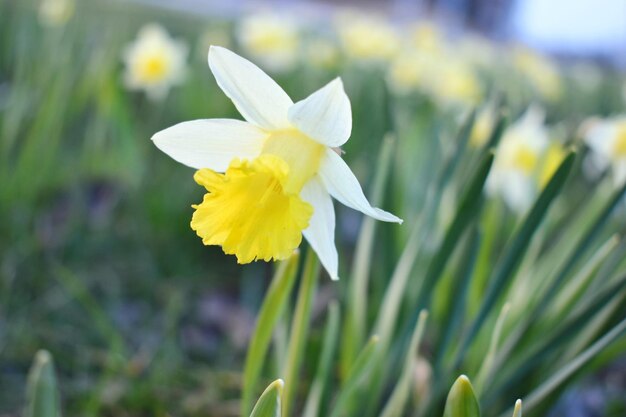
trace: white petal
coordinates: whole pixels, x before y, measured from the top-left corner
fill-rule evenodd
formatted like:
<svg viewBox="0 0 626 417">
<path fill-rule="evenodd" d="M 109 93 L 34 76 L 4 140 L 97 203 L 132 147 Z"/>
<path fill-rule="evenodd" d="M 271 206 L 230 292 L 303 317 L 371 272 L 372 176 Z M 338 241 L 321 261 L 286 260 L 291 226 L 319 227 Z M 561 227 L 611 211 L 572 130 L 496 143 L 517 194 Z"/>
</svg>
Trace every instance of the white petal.
<svg viewBox="0 0 626 417">
<path fill-rule="evenodd" d="M 208 119 L 183 122 L 156 133 L 152 138 L 156 146 L 178 162 L 197 169 L 208 168 L 221 172 L 225 171 L 233 158 L 250 159 L 256 158 L 260 153 L 267 133 L 253 125 L 242 121 L 230 119 Z"/>
<path fill-rule="evenodd" d="M 326 146 L 337 147 L 343 145 L 350 137 L 352 125 L 352 118 L 350 102 L 340 78 L 336 78 L 324 87 L 315 92 L 305 99 L 294 104 L 289 110 L 288 116 L 290 123 L 313 139 Z"/>
<path fill-rule="evenodd" d="M 303 188 L 300 195 L 302 199 L 312 205 L 314 209 L 313 215 L 310 221 L 309 227 L 302 232 L 304 236 L 318 256 L 322 264 L 332 279 L 337 281 L 338 277 L 338 256 L 336 247 L 334 242 L 335 222 L 335 214 L 332 199 L 318 178 L 312 178 Z"/>
<path fill-rule="evenodd" d="M 336 152 L 329 148 L 323 158 L 320 166 L 319 175 L 324 185 L 331 195 L 343 204 L 356 210 L 360 211 L 369 216 L 382 221 L 402 223 L 401 219 L 392 214 L 377 208 L 372 207 L 366 198 L 357 179 L 344 161 Z"/>
<path fill-rule="evenodd" d="M 249 122 L 263 128 L 270 129 L 286 128 L 290 126 L 287 117 L 288 111 L 293 102 L 280 86 L 259 68 L 251 62 L 224 48 L 215 46 L 211 46 L 209 51 L 208 62 L 218 84 L 225 94 L 231 99 L 242 116 Z"/>
</svg>

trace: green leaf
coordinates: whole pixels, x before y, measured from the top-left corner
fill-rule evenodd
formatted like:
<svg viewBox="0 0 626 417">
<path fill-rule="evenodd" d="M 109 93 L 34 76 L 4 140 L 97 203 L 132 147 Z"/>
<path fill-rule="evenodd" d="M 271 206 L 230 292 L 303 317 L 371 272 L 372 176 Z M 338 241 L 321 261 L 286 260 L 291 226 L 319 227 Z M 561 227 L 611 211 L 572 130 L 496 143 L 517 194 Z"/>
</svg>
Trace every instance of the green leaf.
<svg viewBox="0 0 626 417">
<path fill-rule="evenodd" d="M 463 339 L 454 362 L 453 369 L 458 368 L 468 348 L 486 320 L 501 293 L 521 262 L 534 234 L 552 203 L 563 187 L 574 163 L 576 153 L 571 149 L 534 204 L 511 243 L 507 248 L 495 270 L 485 294 L 480 309 L 469 330 Z"/>
<path fill-rule="evenodd" d="M 426 321 L 428 314 L 427 310 L 422 310 L 419 316 L 418 322 L 411 339 L 410 345 L 405 357 L 404 366 L 402 373 L 380 417 L 398 417 L 403 415 L 406 404 L 409 398 L 416 365 L 416 360 L 418 356 L 419 346 L 421 342 L 425 327 Z"/>
<path fill-rule="evenodd" d="M 349 370 L 358 352 L 364 343 L 366 328 L 367 292 L 375 231 L 378 221 L 368 216 L 364 216 L 355 251 L 355 256 L 352 268 L 352 272 L 348 284 L 347 310 L 342 334 L 341 349 L 341 375 L 345 376 Z M 379 206 L 384 194 L 395 142 L 394 136 L 389 134 L 384 139 L 377 162 L 377 168 L 374 180 L 372 195 L 370 201 L 373 206 Z"/>
<path fill-rule="evenodd" d="M 251 412 L 250 417 L 281 417 L 281 400 L 283 391 L 284 383 L 280 378 L 271 383 L 262 394 Z"/>
<path fill-rule="evenodd" d="M 310 323 L 311 308 L 316 290 L 319 273 L 319 262 L 317 256 L 313 250 L 309 247 L 307 251 L 304 268 L 302 275 L 302 281 L 299 288 L 293 320 L 291 325 L 290 336 L 288 346 L 288 351 L 283 373 L 285 377 L 285 391 L 283 397 L 283 415 L 288 416 L 294 399 L 297 387 L 297 383 L 300 379 L 299 372 L 307 340 Z"/>
<path fill-rule="evenodd" d="M 526 409 L 531 409 L 537 405 L 557 388 L 579 369 L 591 360 L 611 343 L 626 334 L 626 317 L 591 346 L 572 360 L 565 366 L 528 395 L 525 400 L 525 405 Z"/>
<path fill-rule="evenodd" d="M 357 390 L 376 362 L 375 359 L 379 357 L 379 351 L 378 347 L 379 338 L 376 336 L 372 336 L 369 341 L 359 354 L 352 367 L 343 385 L 340 390 L 330 417 L 337 417 L 349 415 L 348 410 L 348 406 L 355 395 Z"/>
<path fill-rule="evenodd" d="M 513 417 L 522 417 L 522 401 L 519 399 L 518 399 L 515 404 L 513 412 Z"/>
<path fill-rule="evenodd" d="M 461 375 L 455 382 L 449 392 L 446 402 L 444 412 L 444 417 L 480 417 L 480 408 L 469 379 L 465 375 Z"/>
<path fill-rule="evenodd" d="M 29 373 L 27 387 L 27 404 L 25 412 L 25 417 L 61 417 L 59 396 L 53 360 L 49 352 L 42 350 L 36 353 L 33 365 Z"/>
<path fill-rule="evenodd" d="M 243 416 L 248 415 L 252 407 L 252 402 L 259 377 L 263 367 L 273 331 L 288 300 L 294 283 L 299 259 L 298 252 L 295 252 L 289 259 L 281 262 L 275 273 L 258 315 L 257 322 L 249 344 L 244 369 L 241 412 Z"/>
<path fill-rule="evenodd" d="M 303 417 L 318 417 L 320 406 L 324 390 L 327 384 L 328 377 L 332 362 L 339 333 L 339 308 L 337 302 L 333 301 L 328 308 L 328 317 L 321 351 L 316 374 L 307 399 L 303 414 Z"/>
<path fill-rule="evenodd" d="M 494 363 L 502 329 L 510 308 L 510 303 L 506 302 L 502 308 L 496 322 L 491 338 L 488 351 L 484 358 L 476 380 L 477 391 L 480 395 L 485 384 L 491 377 L 494 367 Z"/>
</svg>

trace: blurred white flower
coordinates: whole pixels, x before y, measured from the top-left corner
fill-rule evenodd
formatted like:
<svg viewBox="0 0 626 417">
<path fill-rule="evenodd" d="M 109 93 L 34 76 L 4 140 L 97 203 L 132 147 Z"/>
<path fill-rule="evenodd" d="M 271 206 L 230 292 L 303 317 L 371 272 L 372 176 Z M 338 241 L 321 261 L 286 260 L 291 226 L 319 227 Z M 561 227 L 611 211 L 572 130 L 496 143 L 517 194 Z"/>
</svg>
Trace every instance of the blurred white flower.
<svg viewBox="0 0 626 417">
<path fill-rule="evenodd" d="M 287 16 L 265 13 L 246 17 L 241 20 L 237 29 L 237 38 L 243 49 L 247 54 L 259 62 L 261 66 L 271 71 L 287 71 L 293 68 L 296 63 L 300 44 L 298 26 L 295 20 Z"/>
<path fill-rule="evenodd" d="M 125 66 L 124 83 L 131 90 L 144 90 L 149 98 L 155 100 L 164 99 L 172 86 L 182 83 L 186 75 L 188 48 L 184 42 L 172 39 L 163 27 L 157 24 L 150 24 L 143 27 L 139 32 L 136 40 L 129 44 L 123 52 L 122 56 Z"/>
<path fill-rule="evenodd" d="M 626 115 L 621 115 L 611 118 L 598 120 L 591 124 L 586 130 L 584 140 L 593 153 L 590 156 L 592 162 L 596 169 L 601 170 L 610 168 L 616 185 L 621 185 L 626 179 Z"/>
<path fill-rule="evenodd" d="M 338 64 L 339 58 L 339 51 L 337 45 L 332 41 L 328 39 L 320 37 L 312 38 L 307 44 L 306 49 L 306 62 L 310 62 L 314 66 L 325 69 L 333 68 Z"/>
<path fill-rule="evenodd" d="M 391 63 L 388 74 L 388 79 L 391 89 L 398 94 L 406 94 L 416 90 L 431 96 L 443 107 L 459 105 L 463 106 L 475 104 L 481 96 L 481 87 L 472 67 L 466 62 L 454 57 L 452 53 L 448 53 L 444 48 L 435 53 L 409 50 L 399 54 Z"/>
<path fill-rule="evenodd" d="M 385 62 L 394 56 L 399 49 L 401 44 L 399 35 L 393 27 L 387 21 L 375 16 L 347 13 L 339 16 L 336 26 L 337 30 L 342 46 L 348 57 L 360 62 Z"/>
<path fill-rule="evenodd" d="M 538 190 L 536 174 L 541 164 L 544 153 L 548 147 L 548 133 L 544 123 L 544 111 L 537 107 L 531 106 L 520 119 L 506 130 L 497 149 L 494 163 L 486 185 L 487 192 L 491 195 L 500 195 L 510 209 L 518 213 L 526 211 L 532 203 Z"/>
<path fill-rule="evenodd" d="M 54 27 L 60 27 L 65 25 L 70 20 L 74 13 L 75 7 L 75 0 L 42 0 L 39 6 L 38 15 L 39 21 L 43 26 Z"/>
</svg>

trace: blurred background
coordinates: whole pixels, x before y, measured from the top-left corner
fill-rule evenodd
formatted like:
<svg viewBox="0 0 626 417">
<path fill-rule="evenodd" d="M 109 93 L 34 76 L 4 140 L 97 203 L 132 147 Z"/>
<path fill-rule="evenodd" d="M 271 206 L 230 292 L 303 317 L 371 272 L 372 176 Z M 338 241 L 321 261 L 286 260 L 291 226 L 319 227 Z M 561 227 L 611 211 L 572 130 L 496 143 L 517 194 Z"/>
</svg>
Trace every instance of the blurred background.
<svg viewBox="0 0 626 417">
<path fill-rule="evenodd" d="M 216 85 L 205 61 L 210 44 L 230 47 L 266 69 L 296 101 L 340 74 L 353 104 L 354 128 L 345 156 L 366 190 L 370 188 L 377 151 L 392 122 L 403 140 L 397 154 L 407 156 L 393 167 L 393 186 L 386 192 L 384 207 L 411 222 L 424 203 L 435 152 L 446 153 L 446 143 L 471 108 L 485 109 L 487 124 L 490 103 L 505 99 L 514 121 L 533 103 L 541 108 L 552 137 L 563 146 L 583 140 L 593 121 L 625 113 L 626 97 L 626 3 L 622 0 L 495 0 L 279 1 L 271 2 L 179 0 L 98 1 L 94 0 L 0 0 L 0 416 L 20 415 L 26 375 L 35 351 L 49 348 L 58 363 L 67 415 L 194 415 L 237 416 L 242 361 L 256 314 L 271 275 L 272 265 L 257 263 L 241 267 L 215 247 L 204 247 L 189 227 L 192 204 L 200 201 L 204 191 L 192 181 L 193 172 L 159 152 L 149 140 L 153 133 L 184 120 L 240 116 Z M 614 362 L 565 393 L 550 415 L 587 416 L 611 415 L 606 407 L 622 404 L 626 391 L 626 357 L 621 353 Z M 408 230 L 382 229 L 370 291 L 379 299 L 393 262 L 397 259 Z M 337 208 L 341 269 L 349 265 L 362 216 L 342 206 Z M 325 279 L 313 314 L 346 285 L 334 286 Z M 433 130 L 440 133 L 436 151 L 427 143 Z M 473 141 L 484 145 L 487 133 L 476 131 Z M 508 229 L 517 217 L 516 207 L 509 207 Z"/>
</svg>

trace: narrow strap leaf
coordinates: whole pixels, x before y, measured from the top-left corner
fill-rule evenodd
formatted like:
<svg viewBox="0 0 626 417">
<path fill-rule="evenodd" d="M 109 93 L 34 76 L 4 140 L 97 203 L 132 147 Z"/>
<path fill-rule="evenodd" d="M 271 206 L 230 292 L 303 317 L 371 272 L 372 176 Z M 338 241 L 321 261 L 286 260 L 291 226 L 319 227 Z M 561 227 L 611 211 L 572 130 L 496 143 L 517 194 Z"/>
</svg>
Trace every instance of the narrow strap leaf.
<svg viewBox="0 0 626 417">
<path fill-rule="evenodd" d="M 449 392 L 446 402 L 443 417 L 480 417 L 480 408 L 470 381 L 465 375 L 461 375 L 455 382 Z"/>
<path fill-rule="evenodd" d="M 295 279 L 299 256 L 297 251 L 287 260 L 280 263 L 275 273 L 260 310 L 254 331 L 252 335 L 248 349 L 244 368 L 243 387 L 241 410 L 243 416 L 248 415 L 252 407 L 253 398 L 269 346 L 273 332 L 291 292 Z"/>
<path fill-rule="evenodd" d="M 341 388 L 330 417 L 348 416 L 347 409 L 358 388 L 375 364 L 380 352 L 378 349 L 379 338 L 376 336 L 372 336 L 369 341 L 358 355 L 347 377 L 345 382 Z"/>
<path fill-rule="evenodd" d="M 281 400 L 284 384 L 282 380 L 278 379 L 271 383 L 262 394 L 251 412 L 250 417 L 281 417 Z"/>
<path fill-rule="evenodd" d="M 299 372 L 309 331 L 311 310 L 313 301 L 317 286 L 320 265 L 317 256 L 313 250 L 309 247 L 307 251 L 304 268 L 302 275 L 302 281 L 299 288 L 293 320 L 291 326 L 289 341 L 289 347 L 283 373 L 285 377 L 285 391 L 283 397 L 283 415 L 288 417 L 294 400 L 299 378 Z"/>
<path fill-rule="evenodd" d="M 408 351 L 407 350 L 404 365 L 401 375 L 380 417 L 400 417 L 403 413 L 409 398 L 414 374 L 416 361 L 420 344 L 422 339 L 428 314 L 427 310 L 421 310 L 417 324 L 412 336 Z"/>
<path fill-rule="evenodd" d="M 59 395 L 53 360 L 49 352 L 41 350 L 36 355 L 28 377 L 27 390 L 27 403 L 24 415 L 27 417 L 59 417 L 61 416 Z"/>
<path fill-rule="evenodd" d="M 345 321 L 343 328 L 341 346 L 341 359 L 340 363 L 341 375 L 345 377 L 364 342 L 366 331 L 367 291 L 375 232 L 378 221 L 368 216 L 364 216 L 355 251 L 355 256 L 352 269 L 352 273 L 348 282 L 348 292 Z M 379 206 L 384 195 L 385 187 L 391 163 L 395 141 L 394 136 L 389 134 L 384 139 L 377 162 L 377 168 L 374 180 L 371 201 L 372 205 Z"/>
<path fill-rule="evenodd" d="M 462 341 L 453 365 L 453 370 L 458 368 L 468 348 L 494 306 L 498 297 L 505 288 L 507 283 L 521 262 L 534 234 L 552 203 L 563 187 L 573 166 L 576 153 L 572 150 L 565 158 L 540 195 L 515 236 L 503 255 L 502 260 L 497 266 L 483 299 L 480 309 L 469 330 Z"/>
<path fill-rule="evenodd" d="M 327 383 L 329 373 L 336 348 L 339 331 L 339 324 L 340 318 L 339 307 L 336 300 L 329 305 L 327 322 L 320 355 L 317 367 L 317 371 L 304 408 L 303 417 L 318 417 L 323 394 Z"/>
<path fill-rule="evenodd" d="M 557 388 L 574 373 L 591 360 L 611 343 L 626 333 L 626 318 L 625 318 L 587 349 L 575 358 L 559 371 L 529 394 L 524 401 L 526 409 L 531 409 L 537 405 Z M 510 412 L 502 415 L 503 417 L 510 413 Z"/>
</svg>

